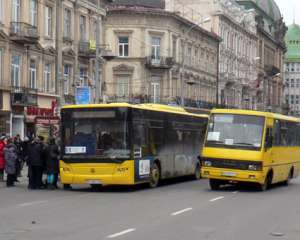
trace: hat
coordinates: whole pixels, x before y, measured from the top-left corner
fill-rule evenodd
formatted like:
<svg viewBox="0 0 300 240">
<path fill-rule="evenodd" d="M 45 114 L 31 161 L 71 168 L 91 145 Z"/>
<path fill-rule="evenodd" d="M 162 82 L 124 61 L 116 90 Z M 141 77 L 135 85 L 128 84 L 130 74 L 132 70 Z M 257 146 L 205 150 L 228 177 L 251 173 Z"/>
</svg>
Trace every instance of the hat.
<svg viewBox="0 0 300 240">
<path fill-rule="evenodd" d="M 6 139 L 6 136 L 4 135 L 3 134 L 0 138 L 0 140 L 2 140 Z"/>
</svg>

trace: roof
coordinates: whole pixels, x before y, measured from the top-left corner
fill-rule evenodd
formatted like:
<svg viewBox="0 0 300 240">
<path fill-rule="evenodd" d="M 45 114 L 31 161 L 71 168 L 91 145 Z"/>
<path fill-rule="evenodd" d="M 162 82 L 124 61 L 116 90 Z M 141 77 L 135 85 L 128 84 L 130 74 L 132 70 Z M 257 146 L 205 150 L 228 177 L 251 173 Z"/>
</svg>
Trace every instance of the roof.
<svg viewBox="0 0 300 240">
<path fill-rule="evenodd" d="M 167 105 L 159 104 L 139 104 L 119 103 L 110 103 L 108 104 L 96 104 L 76 105 L 67 105 L 62 107 L 62 110 L 71 109 L 81 109 L 102 108 L 128 108 L 141 109 L 153 111 L 164 112 L 172 113 L 177 114 L 193 116 L 197 117 L 208 118 L 208 114 L 199 114 L 191 113 L 185 110 L 184 108 L 180 107 L 176 107 Z"/>
<path fill-rule="evenodd" d="M 298 118 L 288 116 L 274 113 L 269 112 L 265 112 L 250 110 L 231 109 L 213 109 L 211 112 L 211 114 L 217 113 L 222 114 L 237 114 L 244 115 L 259 116 L 271 118 L 274 118 L 282 120 L 292 121 L 296 122 L 300 122 L 300 119 Z"/>
<path fill-rule="evenodd" d="M 286 35 L 285 40 L 287 47 L 287 52 L 285 56 L 288 61 L 300 61 L 300 27 L 299 25 L 295 23 L 289 26 L 288 25 L 288 30 Z"/>
<path fill-rule="evenodd" d="M 165 7 L 165 1 L 163 0 L 114 0 L 113 3 L 115 5 L 125 5 L 138 6 L 142 6 L 156 8 L 160 8 L 164 9 Z"/>
<path fill-rule="evenodd" d="M 124 13 L 139 14 L 143 16 L 146 14 L 151 15 L 153 15 L 171 17 L 187 25 L 192 26 L 196 24 L 186 19 L 173 12 L 170 12 L 163 9 L 156 8 L 152 8 L 140 6 L 131 6 L 115 5 L 111 5 L 113 6 L 109 6 L 107 10 L 107 14 L 108 16 L 113 13 Z M 219 42 L 222 40 L 218 35 L 213 32 L 208 31 L 201 27 L 197 25 L 196 26 L 192 28 L 196 30 L 197 30 L 208 36 L 213 39 Z"/>
<path fill-rule="evenodd" d="M 280 19 L 281 18 L 281 14 L 280 10 L 278 6 L 274 0 L 235 0 L 238 2 L 252 2 L 258 6 L 258 8 L 259 8 L 275 21 Z"/>
</svg>

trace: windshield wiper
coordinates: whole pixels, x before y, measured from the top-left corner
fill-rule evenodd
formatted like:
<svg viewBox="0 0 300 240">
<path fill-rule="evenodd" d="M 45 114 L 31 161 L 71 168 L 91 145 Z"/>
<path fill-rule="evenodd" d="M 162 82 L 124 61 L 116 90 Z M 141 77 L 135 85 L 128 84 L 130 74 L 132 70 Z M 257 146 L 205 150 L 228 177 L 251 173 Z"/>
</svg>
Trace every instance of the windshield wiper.
<svg viewBox="0 0 300 240">
<path fill-rule="evenodd" d="M 218 140 L 207 140 L 207 142 L 212 143 L 220 144 L 224 144 L 224 141 Z"/>
<path fill-rule="evenodd" d="M 254 146 L 254 144 L 248 143 L 234 143 L 234 145 L 241 145 L 250 146 Z"/>
</svg>

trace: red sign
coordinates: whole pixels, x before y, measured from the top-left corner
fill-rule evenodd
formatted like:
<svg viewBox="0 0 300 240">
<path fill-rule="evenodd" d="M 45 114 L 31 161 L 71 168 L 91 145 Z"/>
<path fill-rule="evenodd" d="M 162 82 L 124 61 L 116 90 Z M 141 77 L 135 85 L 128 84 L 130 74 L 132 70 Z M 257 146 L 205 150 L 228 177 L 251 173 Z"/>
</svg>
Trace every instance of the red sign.
<svg viewBox="0 0 300 240">
<path fill-rule="evenodd" d="M 30 116 L 48 117 L 52 117 L 57 116 L 57 107 L 58 105 L 56 100 L 51 102 L 51 108 L 42 108 L 34 106 L 28 106 L 27 109 L 27 115 Z"/>
</svg>

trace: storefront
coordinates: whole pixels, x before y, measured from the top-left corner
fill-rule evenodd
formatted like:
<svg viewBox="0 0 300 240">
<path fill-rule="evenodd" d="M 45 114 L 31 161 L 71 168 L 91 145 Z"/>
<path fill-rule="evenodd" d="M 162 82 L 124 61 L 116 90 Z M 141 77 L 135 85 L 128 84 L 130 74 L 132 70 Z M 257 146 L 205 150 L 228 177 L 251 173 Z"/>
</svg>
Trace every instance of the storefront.
<svg viewBox="0 0 300 240">
<path fill-rule="evenodd" d="M 32 137 L 37 136 L 43 136 L 46 141 L 49 137 L 53 137 L 57 138 L 59 135 L 59 124 L 60 120 L 58 116 L 57 109 L 57 101 L 53 100 L 51 104 L 51 108 L 47 108 L 35 106 L 31 106 L 26 108 L 25 131 L 26 136 Z"/>
</svg>

